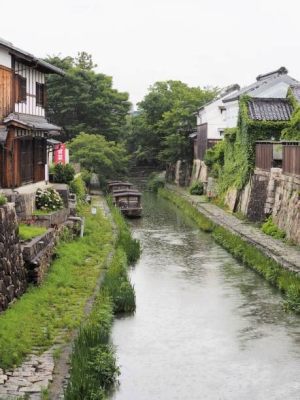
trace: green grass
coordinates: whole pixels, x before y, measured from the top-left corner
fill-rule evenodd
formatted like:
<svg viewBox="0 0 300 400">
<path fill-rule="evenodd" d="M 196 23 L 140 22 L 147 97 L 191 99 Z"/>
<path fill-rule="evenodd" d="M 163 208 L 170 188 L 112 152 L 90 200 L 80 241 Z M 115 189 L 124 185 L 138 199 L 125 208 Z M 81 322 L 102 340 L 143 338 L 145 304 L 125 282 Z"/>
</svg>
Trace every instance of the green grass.
<svg viewBox="0 0 300 400">
<path fill-rule="evenodd" d="M 55 211 L 47 210 L 43 210 L 37 209 L 39 210 L 35 210 L 32 215 L 35 216 L 48 215 L 54 212 Z"/>
<path fill-rule="evenodd" d="M 141 251 L 140 244 L 138 240 L 132 238 L 131 232 L 127 223 L 120 210 L 113 205 L 110 197 L 107 198 L 108 202 L 114 220 L 118 230 L 117 246 L 121 246 L 126 254 L 128 263 L 131 264 L 135 262 L 139 259 Z"/>
<path fill-rule="evenodd" d="M 85 400 L 90 400 L 94 399 L 101 400 L 107 399 L 107 395 L 109 391 L 117 382 L 120 371 L 116 359 L 115 351 L 109 341 L 114 315 L 126 312 L 134 312 L 136 307 L 134 289 L 128 277 L 127 264 L 128 258 L 135 258 L 139 249 L 139 243 L 132 238 L 127 224 L 122 215 L 112 206 L 112 211 L 115 222 L 118 229 L 118 235 L 116 242 L 117 247 L 106 273 L 99 293 L 93 306 L 92 311 L 82 324 L 80 328 L 79 334 L 75 341 L 71 359 L 71 370 L 70 377 L 64 398 L 68 400 L 80 399 Z"/>
<path fill-rule="evenodd" d="M 101 272 L 108 254 L 113 249 L 113 236 L 110 222 L 104 217 L 100 211 L 95 215 L 91 215 L 88 207 L 83 207 L 82 212 L 86 218 L 85 236 L 68 243 L 62 242 L 57 246 L 57 256 L 43 284 L 39 287 L 31 287 L 22 297 L 0 316 L 0 368 L 6 368 L 21 364 L 26 355 L 30 354 L 34 348 L 38 348 L 42 351 L 52 345 L 63 329 L 67 337 L 70 331 L 79 326 L 83 316 L 85 303 L 94 291 L 96 281 Z"/>
<path fill-rule="evenodd" d="M 213 239 L 228 251 L 238 260 L 248 267 L 252 268 L 267 280 L 271 284 L 279 289 L 284 295 L 284 306 L 288 309 L 300 314 L 300 276 L 285 269 L 277 263 L 263 254 L 260 250 L 249 244 L 238 236 L 221 227 L 214 224 L 210 221 L 185 199 L 173 192 L 164 189 L 159 191 L 159 195 L 169 200 L 179 208 L 187 215 L 193 219 L 200 229 L 212 233 Z"/>
<path fill-rule="evenodd" d="M 188 216 L 197 224 L 200 229 L 206 232 L 212 232 L 215 226 L 215 224 L 197 210 L 191 203 L 180 196 L 166 189 L 159 189 L 158 193 L 162 197 L 170 201 L 183 211 Z"/>
<path fill-rule="evenodd" d="M 79 334 L 75 341 L 71 361 L 71 373 L 67 388 L 64 395 L 64 400 L 72 400 L 76 399 L 89 400 L 96 399 L 98 400 L 105 399 L 106 392 L 111 386 L 115 384 L 119 373 L 119 369 L 116 363 L 115 353 L 113 347 L 109 344 L 109 340 L 113 319 L 113 307 L 111 299 L 107 292 L 102 289 L 95 302 L 91 313 L 80 328 Z"/>
<path fill-rule="evenodd" d="M 45 233 L 48 230 L 44 227 L 40 227 L 32 225 L 20 224 L 19 227 L 19 236 L 21 240 L 30 240 Z"/>
<path fill-rule="evenodd" d="M 282 230 L 278 228 L 278 227 L 274 222 L 272 218 L 273 217 L 269 217 L 264 223 L 261 227 L 261 229 L 264 233 L 277 239 L 283 239 L 286 237 L 286 233 Z"/>
</svg>

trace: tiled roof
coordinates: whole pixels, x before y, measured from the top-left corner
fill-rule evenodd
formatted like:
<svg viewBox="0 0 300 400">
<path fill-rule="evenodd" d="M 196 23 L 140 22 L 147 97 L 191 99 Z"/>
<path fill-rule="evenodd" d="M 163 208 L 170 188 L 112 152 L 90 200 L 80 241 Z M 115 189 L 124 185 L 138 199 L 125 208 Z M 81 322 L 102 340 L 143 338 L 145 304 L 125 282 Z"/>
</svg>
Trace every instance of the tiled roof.
<svg viewBox="0 0 300 400">
<path fill-rule="evenodd" d="M 269 91 L 273 87 L 279 83 L 283 82 L 288 86 L 297 85 L 298 81 L 288 75 L 287 74 L 287 70 L 284 66 L 279 69 L 262 75 L 260 75 L 257 77 L 255 82 L 243 88 L 237 92 L 227 97 L 223 101 L 224 103 L 234 101 L 239 99 L 243 95 L 247 95 L 253 97 L 257 97 L 261 96 L 264 97 L 264 92 Z M 273 95 L 273 97 L 277 97 L 281 98 L 284 96 Z"/>
<path fill-rule="evenodd" d="M 9 50 L 9 52 L 15 55 L 16 57 L 26 61 L 33 65 L 38 66 L 39 68 L 47 73 L 56 73 L 64 77 L 65 73 L 62 69 L 61 69 L 53 65 L 52 65 L 41 59 L 36 57 L 33 55 L 21 49 L 16 47 L 10 42 L 0 37 L 0 46 L 5 48 Z"/>
<path fill-rule="evenodd" d="M 300 101 L 300 84 L 294 84 L 296 85 L 291 85 L 291 88 L 292 92 L 297 100 L 298 100 L 299 103 Z"/>
<path fill-rule="evenodd" d="M 287 99 L 271 98 L 251 98 L 248 102 L 248 109 L 250 118 L 254 120 L 265 121 L 288 121 L 290 118 L 293 111 L 292 107 L 290 103 Z"/>
<path fill-rule="evenodd" d="M 50 123 L 43 117 L 26 114 L 21 114 L 11 113 L 3 121 L 5 125 L 9 125 L 18 124 L 22 126 L 26 129 L 33 130 L 48 131 L 50 134 L 55 135 L 59 134 L 62 130 L 62 128 L 56 125 Z"/>
</svg>

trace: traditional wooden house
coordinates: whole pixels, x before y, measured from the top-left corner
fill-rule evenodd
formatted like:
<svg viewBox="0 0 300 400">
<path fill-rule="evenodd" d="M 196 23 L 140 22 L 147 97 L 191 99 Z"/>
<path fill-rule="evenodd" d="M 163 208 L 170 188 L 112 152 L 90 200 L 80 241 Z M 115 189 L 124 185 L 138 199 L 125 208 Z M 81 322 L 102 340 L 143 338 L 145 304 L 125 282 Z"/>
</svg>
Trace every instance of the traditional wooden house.
<svg viewBox="0 0 300 400">
<path fill-rule="evenodd" d="M 62 70 L 16 47 L 10 42 L 0 39 L 0 187 L 5 188 L 17 188 L 27 184 L 43 181 L 47 178 L 47 138 L 59 135 L 62 128 L 48 122 L 45 116 L 46 93 L 45 80 L 45 74 L 54 74 L 65 75 Z"/>
<path fill-rule="evenodd" d="M 284 66 L 279 69 L 257 76 L 256 81 L 251 84 L 240 89 L 238 85 L 232 85 L 224 89 L 215 100 L 205 105 L 198 110 L 197 117 L 197 132 L 193 135 L 194 143 L 194 159 L 204 160 L 205 151 L 224 137 L 224 130 L 227 128 L 233 128 L 237 127 L 240 108 L 240 99 L 246 95 L 255 98 L 261 98 L 282 99 L 286 98 L 289 87 L 293 85 L 297 85 L 297 81 L 288 75 L 288 71 Z"/>
</svg>

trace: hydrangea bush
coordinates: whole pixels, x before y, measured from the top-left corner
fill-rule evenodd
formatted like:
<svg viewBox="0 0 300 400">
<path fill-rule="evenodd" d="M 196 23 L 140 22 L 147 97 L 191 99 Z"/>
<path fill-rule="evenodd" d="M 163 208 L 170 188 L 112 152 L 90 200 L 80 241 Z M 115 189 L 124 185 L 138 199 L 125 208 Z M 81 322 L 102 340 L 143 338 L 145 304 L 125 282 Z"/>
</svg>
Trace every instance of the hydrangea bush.
<svg viewBox="0 0 300 400">
<path fill-rule="evenodd" d="M 36 197 L 35 200 L 36 204 L 36 208 L 41 210 L 48 211 L 55 211 L 63 208 L 63 201 L 61 197 L 57 191 L 55 189 L 51 188 L 48 188 L 44 189 L 38 189 L 36 193 Z"/>
</svg>

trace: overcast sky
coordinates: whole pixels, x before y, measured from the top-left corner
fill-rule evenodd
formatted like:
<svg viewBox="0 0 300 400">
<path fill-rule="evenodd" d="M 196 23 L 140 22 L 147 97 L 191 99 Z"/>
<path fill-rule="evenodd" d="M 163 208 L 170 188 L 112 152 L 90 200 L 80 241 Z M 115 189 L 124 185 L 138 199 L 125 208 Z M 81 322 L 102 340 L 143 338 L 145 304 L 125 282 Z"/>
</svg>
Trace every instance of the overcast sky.
<svg viewBox="0 0 300 400">
<path fill-rule="evenodd" d="M 291 76 L 300 80 L 300 26 L 299 22 L 300 0 L 119 0 L 15 0 L 11 2 L 1 2 L 1 13 L 0 36 L 12 42 L 23 49 L 43 58 L 48 54 L 76 55 L 77 51 L 87 51 L 93 55 L 94 62 L 98 64 L 98 70 L 112 76 L 116 88 L 130 93 L 130 100 L 134 103 L 142 99 L 150 85 L 158 80 L 177 79 L 194 86 L 217 86 L 222 87 L 232 83 L 247 84 L 252 82 L 258 74 L 264 73 L 282 66 L 286 66 Z"/>
</svg>

